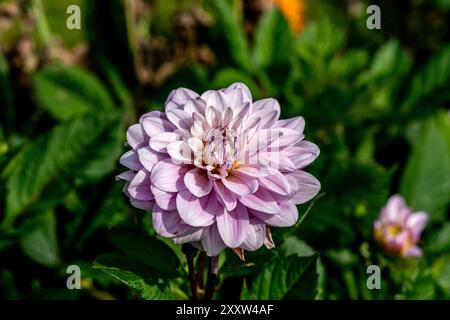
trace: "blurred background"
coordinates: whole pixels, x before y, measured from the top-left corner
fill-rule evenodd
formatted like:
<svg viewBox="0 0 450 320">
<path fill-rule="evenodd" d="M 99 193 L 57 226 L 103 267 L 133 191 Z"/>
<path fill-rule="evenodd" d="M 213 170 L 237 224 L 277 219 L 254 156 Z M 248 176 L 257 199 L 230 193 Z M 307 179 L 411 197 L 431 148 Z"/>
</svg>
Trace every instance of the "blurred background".
<svg viewBox="0 0 450 320">
<path fill-rule="evenodd" d="M 137 227 L 151 238 L 157 238 L 151 227 L 151 215 L 133 208 L 122 193 L 122 184 L 113 180 L 122 169 L 117 160 L 124 151 L 125 131 L 144 112 L 161 109 L 169 92 L 176 87 L 188 87 L 198 92 L 224 87 L 236 81 L 244 82 L 251 89 L 254 99 L 273 97 L 279 100 L 283 118 L 301 115 L 306 119 L 306 138 L 320 146 L 321 155 L 308 170 L 321 181 L 323 196 L 314 203 L 303 223 L 286 240 L 283 251 L 319 252 L 316 277 L 287 298 L 350 299 L 450 299 L 450 0 L 399 0 L 395 1 L 333 0 L 322 1 L 302 0 L 184 0 L 178 1 L 138 0 L 81 1 L 77 0 L 0 0 L 0 298 L 5 299 L 129 299 L 142 297 L 92 264 L 98 255 L 115 250 L 107 232 L 111 227 L 120 225 Z M 413 209 L 426 211 L 431 215 L 420 244 L 424 252 L 422 259 L 408 260 L 385 255 L 373 241 L 373 223 L 390 194 L 401 193 Z M 221 269 L 222 290 L 218 296 L 226 298 L 240 296 L 231 289 L 254 271 L 251 267 L 240 273 L 237 258 L 225 252 Z M 382 267 L 382 290 L 367 290 L 366 267 L 374 263 Z M 81 290 L 66 289 L 67 265 L 79 265 L 82 273 Z M 368 4 L 377 4 L 381 9 L 381 30 L 369 30 L 366 26 Z M 78 5 L 81 13 L 81 28 L 70 30 L 66 25 L 68 5 Z M 174 277 L 169 284 L 177 298 L 187 298 L 188 289 L 183 277 Z M 270 253 L 263 249 L 249 257 L 249 261 L 264 261 Z M 178 257 L 181 249 L 166 242 Z"/>
</svg>

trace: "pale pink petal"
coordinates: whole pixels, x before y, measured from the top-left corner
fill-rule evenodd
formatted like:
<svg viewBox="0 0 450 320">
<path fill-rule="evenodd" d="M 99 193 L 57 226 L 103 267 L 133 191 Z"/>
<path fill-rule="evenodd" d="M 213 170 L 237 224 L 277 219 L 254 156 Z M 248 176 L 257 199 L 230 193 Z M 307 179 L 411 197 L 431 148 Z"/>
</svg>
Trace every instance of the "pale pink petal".
<svg viewBox="0 0 450 320">
<path fill-rule="evenodd" d="M 148 142 L 148 137 L 145 133 L 141 124 L 134 124 L 128 128 L 126 135 L 128 144 L 134 149 L 136 149 L 146 145 Z"/>
<path fill-rule="evenodd" d="M 318 157 L 320 153 L 319 148 L 314 144 L 308 141 L 302 141 L 294 146 L 287 147 L 287 148 L 281 151 L 281 154 L 286 155 L 295 165 L 296 169 L 300 169 L 304 168 L 314 161 Z"/>
<path fill-rule="evenodd" d="M 226 188 L 220 180 L 216 180 L 213 184 L 214 189 L 220 202 L 225 206 L 228 211 L 230 211 L 234 210 L 237 204 L 237 199 L 234 193 L 233 193 Z"/>
<path fill-rule="evenodd" d="M 202 100 L 206 101 L 206 106 L 209 107 L 211 106 L 218 110 L 219 112 L 223 112 L 229 105 L 226 95 L 223 92 L 214 90 L 209 90 L 207 91 L 201 95 Z"/>
<path fill-rule="evenodd" d="M 122 155 L 119 161 L 122 165 L 132 170 L 137 171 L 141 170 L 143 167 L 143 165 L 139 160 L 137 152 L 133 150 L 131 150 Z"/>
<path fill-rule="evenodd" d="M 225 95 L 226 94 L 231 106 L 236 105 L 232 103 L 231 102 L 231 98 L 237 91 L 242 93 L 242 101 L 251 103 L 252 101 L 252 96 L 251 92 L 248 87 L 244 84 L 240 82 L 237 82 L 232 84 L 224 90 Z"/>
<path fill-rule="evenodd" d="M 147 171 L 151 172 L 155 164 L 160 161 L 168 157 L 167 156 L 167 155 L 160 153 L 154 151 L 148 147 L 144 147 L 137 150 L 138 157 L 141 164 Z"/>
<path fill-rule="evenodd" d="M 192 150 L 188 143 L 183 141 L 174 141 L 176 142 L 172 142 L 167 145 L 167 152 L 176 163 L 184 163 L 188 164 L 193 162 L 193 155 Z"/>
<path fill-rule="evenodd" d="M 165 132 L 151 138 L 149 144 L 150 146 L 154 151 L 166 153 L 167 151 L 167 147 L 170 143 L 181 140 L 181 136 L 179 134 L 172 132 Z"/>
<path fill-rule="evenodd" d="M 297 131 L 303 133 L 305 125 L 305 121 L 303 117 L 299 116 L 294 118 L 289 119 L 279 120 L 275 123 L 273 127 L 278 128 L 289 128 Z"/>
<path fill-rule="evenodd" d="M 290 199 L 294 204 L 301 204 L 306 202 L 310 200 L 316 196 L 319 192 L 321 187 L 320 183 L 315 177 L 308 173 L 303 171 L 298 170 L 290 173 L 285 174 L 285 176 L 288 180 L 290 184 L 292 192 Z"/>
<path fill-rule="evenodd" d="M 205 116 L 208 123 L 211 128 L 217 127 L 220 124 L 221 120 L 221 115 L 219 111 L 219 110 L 212 106 L 208 106 L 206 110 L 206 112 Z"/>
<path fill-rule="evenodd" d="M 143 128 L 148 136 L 153 137 L 165 132 L 169 132 L 174 131 L 176 127 L 169 121 L 164 119 L 153 117 L 148 117 L 143 120 L 142 123 Z"/>
<path fill-rule="evenodd" d="M 188 115 L 192 115 L 193 113 L 197 114 L 204 115 L 206 110 L 206 105 L 204 101 L 200 99 L 190 99 L 192 100 L 188 100 L 184 106 L 184 110 Z"/>
<path fill-rule="evenodd" d="M 264 222 L 255 217 L 251 217 L 249 220 L 249 225 L 247 229 L 247 232 L 245 240 L 239 247 L 248 251 L 255 251 L 261 247 L 264 243 L 266 236 L 266 226 Z"/>
<path fill-rule="evenodd" d="M 196 98 L 199 96 L 197 93 L 189 89 L 185 88 L 178 88 L 171 91 L 165 103 L 166 111 L 167 111 L 175 107 L 179 107 L 185 104 L 188 100 Z"/>
<path fill-rule="evenodd" d="M 226 249 L 226 245 L 223 241 L 219 233 L 216 223 L 211 226 L 203 229 L 203 232 L 201 238 L 201 247 L 206 251 L 208 256 L 217 256 L 225 247 Z"/>
<path fill-rule="evenodd" d="M 246 237 L 247 233 L 247 229 L 249 225 L 249 219 L 247 210 L 245 206 L 238 204 L 234 210 L 230 212 L 224 209 L 221 214 L 218 214 L 216 218 L 218 230 L 221 237 L 224 242 L 228 247 L 235 248 L 239 247 L 244 241 Z"/>
<path fill-rule="evenodd" d="M 413 237 L 413 241 L 417 242 L 419 239 L 420 235 L 428 221 L 429 218 L 427 213 L 423 212 L 418 212 L 412 214 L 407 217 L 405 226 L 409 229 Z"/>
<path fill-rule="evenodd" d="M 205 171 L 198 168 L 194 168 L 186 173 L 184 177 L 184 181 L 185 185 L 190 192 L 194 195 L 198 197 L 202 197 L 210 193 L 213 185 Z"/>
<path fill-rule="evenodd" d="M 164 159 L 156 164 L 153 168 L 151 175 L 151 180 L 153 185 L 159 189 L 168 192 L 175 192 L 185 190 L 186 188 L 184 184 L 184 177 L 185 173 L 191 169 L 191 166 L 181 165 L 174 164 L 171 159 Z"/>
<path fill-rule="evenodd" d="M 265 177 L 259 178 L 259 184 L 270 191 L 282 195 L 288 195 L 291 193 L 291 189 L 289 181 L 280 171 L 273 169 L 271 175 Z"/>
<path fill-rule="evenodd" d="M 385 207 L 383 208 L 381 216 L 383 220 L 384 219 L 388 221 L 396 222 L 400 222 L 401 219 L 405 218 L 402 213 L 402 216 L 399 215 L 402 210 L 402 209 L 407 208 L 406 203 L 403 197 L 399 195 L 394 195 L 389 198 L 389 199 Z M 404 210 L 403 213 L 405 212 Z"/>
<path fill-rule="evenodd" d="M 149 211 L 153 210 L 154 205 L 154 201 L 142 201 L 134 199 L 135 198 L 130 198 L 130 204 L 136 208 L 147 211 Z"/>
<path fill-rule="evenodd" d="M 292 203 L 288 201 L 279 203 L 280 211 L 276 214 L 269 214 L 259 211 L 255 210 L 251 210 L 252 215 L 253 214 L 261 220 L 268 225 L 276 227 L 288 227 L 292 226 L 297 222 L 298 218 L 298 210 L 296 206 Z"/>
<path fill-rule="evenodd" d="M 177 211 L 165 211 L 155 204 L 152 213 L 153 226 L 156 232 L 160 235 L 164 237 L 173 237 L 183 235 L 192 229 L 192 227 L 188 225 L 183 223 Z"/>
<path fill-rule="evenodd" d="M 203 228 L 196 228 L 192 227 L 190 232 L 180 236 L 173 237 L 172 239 L 176 244 L 191 243 L 193 244 L 201 240 L 201 239 L 203 232 Z"/>
<path fill-rule="evenodd" d="M 237 200 L 249 208 L 271 214 L 275 214 L 279 212 L 280 208 L 275 197 L 271 192 L 261 186 L 255 193 L 250 194 L 241 197 Z"/>
<path fill-rule="evenodd" d="M 138 172 L 130 183 L 127 190 L 130 196 L 136 200 L 145 201 L 150 201 L 154 199 L 154 196 L 151 191 L 150 186 L 150 181 L 149 174 L 143 170 Z"/>
<path fill-rule="evenodd" d="M 129 182 L 133 179 L 136 174 L 137 173 L 132 170 L 128 170 L 120 174 L 115 177 L 116 181 L 120 180 L 124 180 Z"/>
<path fill-rule="evenodd" d="M 153 185 L 152 184 L 150 188 L 154 196 L 156 204 L 161 208 L 164 210 L 168 211 L 175 210 L 176 208 L 176 199 L 177 193 L 166 192 L 161 190 L 157 188 Z"/>
<path fill-rule="evenodd" d="M 248 176 L 236 170 L 232 170 L 227 177 L 220 179 L 225 186 L 225 187 L 234 193 L 240 196 L 244 196 L 255 192 L 258 188 L 258 179 L 253 177 Z"/>
<path fill-rule="evenodd" d="M 185 111 L 180 109 L 172 109 L 166 112 L 167 117 L 171 123 L 177 127 L 177 128 L 182 129 L 190 130 L 193 124 L 193 120 L 191 115 Z"/>
<path fill-rule="evenodd" d="M 186 223 L 192 226 L 199 227 L 203 227 L 208 226 L 214 223 L 216 218 L 216 214 L 219 212 L 221 207 L 215 195 L 212 193 L 203 197 L 199 198 L 194 195 L 187 190 L 185 190 L 178 193 L 176 201 L 178 211 L 182 220 Z"/>
</svg>

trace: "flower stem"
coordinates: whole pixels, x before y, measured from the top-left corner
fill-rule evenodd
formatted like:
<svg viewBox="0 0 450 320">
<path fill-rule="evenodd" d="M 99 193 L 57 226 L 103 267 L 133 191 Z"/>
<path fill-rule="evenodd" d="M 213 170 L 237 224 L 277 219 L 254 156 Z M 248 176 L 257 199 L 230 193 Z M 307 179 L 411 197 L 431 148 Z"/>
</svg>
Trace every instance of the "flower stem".
<svg viewBox="0 0 450 320">
<path fill-rule="evenodd" d="M 197 291 L 197 279 L 194 267 L 194 260 L 192 256 L 186 255 L 187 262 L 189 274 L 190 288 L 191 288 L 192 298 L 194 300 L 198 300 Z"/>
<path fill-rule="evenodd" d="M 213 256 L 209 261 L 209 271 L 206 285 L 205 300 L 212 300 L 213 298 L 214 293 L 215 289 L 215 284 L 218 273 L 218 256 Z"/>
</svg>

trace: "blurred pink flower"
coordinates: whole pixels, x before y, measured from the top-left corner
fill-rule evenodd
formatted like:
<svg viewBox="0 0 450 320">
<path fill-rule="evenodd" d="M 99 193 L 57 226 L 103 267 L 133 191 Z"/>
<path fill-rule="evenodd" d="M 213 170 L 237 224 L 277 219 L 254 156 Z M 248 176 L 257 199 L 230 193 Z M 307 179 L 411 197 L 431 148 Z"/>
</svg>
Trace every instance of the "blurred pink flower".
<svg viewBox="0 0 450 320">
<path fill-rule="evenodd" d="M 127 181 L 124 191 L 129 197 L 132 205 L 145 210 L 152 210 L 154 228 L 161 236 L 171 238 L 177 243 L 191 243 L 211 256 L 215 256 L 227 246 L 239 252 L 256 250 L 264 244 L 269 247 L 273 246 L 269 227 L 286 227 L 294 225 L 298 218 L 296 204 L 304 203 L 315 197 L 320 189 L 319 180 L 302 170 L 319 156 L 319 148 L 314 144 L 304 140 L 303 130 L 305 123 L 302 117 L 279 121 L 280 107 L 277 101 L 270 98 L 253 102 L 250 90 L 243 83 L 236 83 L 224 89 L 207 91 L 200 95 L 188 89 L 180 88 L 172 91 L 165 104 L 165 112 L 153 111 L 143 115 L 137 124 L 132 125 L 127 132 L 128 145 L 132 148 L 121 157 L 120 163 L 130 169 L 117 177 Z"/>
<path fill-rule="evenodd" d="M 374 230 L 375 238 L 385 250 L 389 253 L 406 257 L 420 257 L 423 251 L 417 246 L 421 233 L 425 226 L 428 220 L 428 214 L 424 212 L 420 212 L 412 213 L 412 209 L 408 208 L 403 197 L 399 195 L 393 195 L 388 201 L 386 205 L 382 210 L 379 219 L 374 222 Z"/>
</svg>

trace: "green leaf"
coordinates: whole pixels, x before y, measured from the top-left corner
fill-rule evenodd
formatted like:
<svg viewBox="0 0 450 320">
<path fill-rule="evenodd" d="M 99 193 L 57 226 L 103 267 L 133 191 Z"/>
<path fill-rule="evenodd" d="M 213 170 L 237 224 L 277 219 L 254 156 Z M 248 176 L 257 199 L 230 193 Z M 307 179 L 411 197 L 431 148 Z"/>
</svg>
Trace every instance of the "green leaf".
<svg viewBox="0 0 450 320">
<path fill-rule="evenodd" d="M 87 112 L 106 112 L 115 106 L 108 93 L 101 83 L 92 75 L 78 67 L 72 66 L 60 66 L 55 65 L 45 68 L 34 75 L 33 80 L 34 90 L 36 102 L 39 106 L 46 110 L 55 118 L 61 120 L 67 120 L 83 114 Z"/>
<path fill-rule="evenodd" d="M 50 267 L 58 266 L 61 262 L 59 255 L 59 251 L 56 232 L 56 220 L 53 212 L 50 211 L 41 217 L 40 222 L 37 228 L 26 234 L 22 237 L 20 242 L 23 252 L 34 261 L 45 266 Z"/>
<path fill-rule="evenodd" d="M 444 292 L 450 293 L 450 255 L 446 255 L 441 257 L 434 262 L 432 268 L 432 272 L 436 280 L 437 285 L 442 288 Z"/>
<path fill-rule="evenodd" d="M 448 88 L 450 84 L 450 45 L 446 45 L 431 57 L 427 64 L 413 78 L 409 89 L 409 93 L 404 103 L 403 107 L 407 109 L 415 107 L 422 108 L 429 106 L 436 106 L 449 99 L 450 97 L 450 92 Z"/>
<path fill-rule="evenodd" d="M 272 65 L 278 65 L 283 64 L 289 61 L 292 54 L 293 45 L 293 37 L 291 33 L 289 25 L 280 10 L 275 8 L 265 12 L 263 16 L 261 17 L 255 32 L 255 39 L 253 51 L 253 57 L 256 65 L 261 68 L 265 68 Z"/>
<path fill-rule="evenodd" d="M 156 279 L 152 278 L 153 270 L 135 262 L 131 263 L 123 254 L 114 253 L 112 254 L 100 255 L 94 263 L 94 268 L 101 270 L 119 280 L 131 288 L 139 292 L 139 293 L 143 299 L 152 300 L 159 300 L 172 299 L 176 298 L 167 289 L 157 285 L 156 283 Z"/>
<path fill-rule="evenodd" d="M 314 255 L 306 257 L 300 257 L 294 254 L 290 256 L 282 258 L 275 258 L 271 260 L 265 265 L 263 269 L 256 277 L 252 283 L 250 288 L 244 289 L 243 294 L 243 299 L 268 300 L 272 299 L 277 300 L 285 298 L 298 282 L 299 286 L 303 282 L 313 282 L 313 277 L 317 278 L 316 268 L 315 267 L 317 260 L 317 255 Z M 314 298 L 312 296 L 308 298 Z"/>
<path fill-rule="evenodd" d="M 244 28 L 236 12 L 231 6 L 229 1 L 219 0 L 211 0 L 211 4 L 215 10 L 219 25 L 225 36 L 228 46 L 229 53 L 236 65 L 248 72 L 251 68 L 251 61 L 247 41 L 244 32 Z"/>
<path fill-rule="evenodd" d="M 217 88 L 224 88 L 230 85 L 235 82 L 241 82 L 248 86 L 253 96 L 253 100 L 256 100 L 259 95 L 259 90 L 258 86 L 252 78 L 247 74 L 235 69 L 229 68 L 225 68 L 227 69 L 222 69 L 217 72 L 212 82 L 212 87 Z"/>
<path fill-rule="evenodd" d="M 119 126 L 120 119 L 115 112 L 107 117 L 92 116 L 79 118 L 60 124 L 50 131 L 38 137 L 19 152 L 17 156 L 12 159 L 8 166 L 6 186 L 7 190 L 6 201 L 6 212 L 4 224 L 12 223 L 15 217 L 37 203 L 44 193 L 46 199 L 54 193 L 46 194 L 45 190 L 74 180 L 74 178 L 98 177 L 113 169 L 120 153 L 115 149 L 116 145 L 121 143 L 116 131 Z M 67 192 L 58 188 L 51 189 L 57 192 Z M 115 136 L 110 139 L 111 132 Z M 106 145 L 110 148 L 108 153 Z"/>
<path fill-rule="evenodd" d="M 443 218 L 447 207 L 450 201 L 450 117 L 447 113 L 442 112 L 435 117 L 429 118 L 422 123 L 418 137 L 414 141 L 412 153 L 407 164 L 401 180 L 400 191 L 406 198 L 407 202 L 413 209 L 426 211 L 430 214 L 431 218 L 435 220 Z"/>
<path fill-rule="evenodd" d="M 180 261 L 171 248 L 161 241 L 141 233 L 126 231 L 115 228 L 112 228 L 110 234 L 111 240 L 120 252 L 126 255 L 131 260 L 136 261 L 154 270 L 153 271 L 170 278 L 174 278 L 180 275 L 179 271 Z"/>
<path fill-rule="evenodd" d="M 427 246 L 426 244 L 427 249 L 426 251 L 433 253 L 440 253 L 449 252 L 450 250 L 450 222 L 446 222 L 440 229 L 433 233 L 429 240 L 427 240 Z"/>
<path fill-rule="evenodd" d="M 358 85 L 365 85 L 371 82 L 389 79 L 398 79 L 409 71 L 411 64 L 411 59 L 397 41 L 391 40 L 379 48 L 376 52 L 369 70 L 366 72 L 361 74 L 357 81 Z"/>
</svg>

